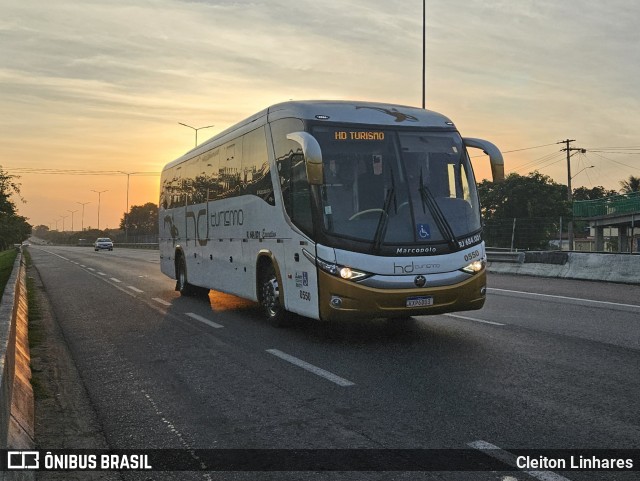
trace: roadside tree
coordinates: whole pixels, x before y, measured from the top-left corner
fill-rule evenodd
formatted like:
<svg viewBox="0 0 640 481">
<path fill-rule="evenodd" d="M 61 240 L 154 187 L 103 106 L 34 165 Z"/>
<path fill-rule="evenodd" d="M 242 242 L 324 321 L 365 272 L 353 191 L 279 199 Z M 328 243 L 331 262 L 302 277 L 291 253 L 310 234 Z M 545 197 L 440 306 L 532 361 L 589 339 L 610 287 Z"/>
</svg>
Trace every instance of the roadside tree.
<svg viewBox="0 0 640 481">
<path fill-rule="evenodd" d="M 626 194 L 636 192 L 640 192 L 640 177 L 635 176 L 631 175 L 627 179 L 620 181 L 621 189 L 621 193 Z"/>
<path fill-rule="evenodd" d="M 495 183 L 485 179 L 478 187 L 485 227 L 485 239 L 490 247 L 509 247 L 513 244 L 520 249 L 548 249 L 549 240 L 558 238 L 561 217 L 567 221 L 571 218 L 571 211 L 567 197 L 567 186 L 555 183 L 550 177 L 534 171 L 526 176 L 513 173 L 507 176 L 504 181 Z"/>
<path fill-rule="evenodd" d="M 23 202 L 25 201 L 20 196 L 20 184 L 15 181 L 18 177 L 9 174 L 3 170 L 0 165 L 0 250 L 6 249 L 14 244 L 20 243 L 28 238 L 31 231 L 31 227 L 26 218 L 17 214 L 16 206 L 11 197 L 17 196 Z"/>
<path fill-rule="evenodd" d="M 132 206 L 128 215 L 124 215 L 120 222 L 120 229 L 125 230 L 126 226 L 129 235 L 134 236 L 156 234 L 158 231 L 158 207 L 154 202 L 149 202 L 141 206 Z"/>
</svg>

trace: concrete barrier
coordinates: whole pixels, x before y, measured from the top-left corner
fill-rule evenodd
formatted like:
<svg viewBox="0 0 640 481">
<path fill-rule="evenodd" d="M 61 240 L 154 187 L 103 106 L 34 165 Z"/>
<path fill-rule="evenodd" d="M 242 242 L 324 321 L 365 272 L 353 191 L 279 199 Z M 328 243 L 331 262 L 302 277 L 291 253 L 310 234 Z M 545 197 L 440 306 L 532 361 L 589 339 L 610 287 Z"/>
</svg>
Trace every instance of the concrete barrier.
<svg viewBox="0 0 640 481">
<path fill-rule="evenodd" d="M 28 341 L 28 312 L 26 278 L 26 271 L 21 252 L 19 252 L 13 267 L 12 274 L 5 288 L 0 305 L 0 361 L 1 365 L 0 378 L 0 449 L 31 449 L 35 446 L 34 437 L 34 401 L 31 383 L 30 359 Z M 29 479 L 26 472 L 16 476 L 9 472 L 2 479 Z"/>
<path fill-rule="evenodd" d="M 114 248 L 128 248 L 145 249 L 158 250 L 159 248 L 159 244 L 157 243 L 123 243 L 117 242 L 119 243 L 114 243 Z"/>
<path fill-rule="evenodd" d="M 541 256 L 531 255 L 522 263 L 509 263 L 492 261 L 490 255 L 488 259 L 488 268 L 489 272 L 527 275 L 545 277 L 554 277 L 586 280 L 614 282 L 632 284 L 640 284 L 640 255 L 593 253 L 567 252 L 560 256 Z"/>
<path fill-rule="evenodd" d="M 524 262 L 525 258 L 525 252 L 512 252 L 496 251 L 492 251 L 486 250 L 487 258 L 488 262 L 495 262 L 504 263 L 502 262 L 520 264 Z"/>
</svg>

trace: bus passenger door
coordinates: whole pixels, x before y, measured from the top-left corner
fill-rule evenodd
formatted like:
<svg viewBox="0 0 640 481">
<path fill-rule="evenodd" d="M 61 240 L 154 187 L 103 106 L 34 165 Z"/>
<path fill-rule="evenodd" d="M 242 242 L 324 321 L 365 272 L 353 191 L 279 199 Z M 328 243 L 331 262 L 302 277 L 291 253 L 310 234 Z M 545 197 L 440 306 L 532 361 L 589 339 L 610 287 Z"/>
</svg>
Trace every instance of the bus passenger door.
<svg viewBox="0 0 640 481">
<path fill-rule="evenodd" d="M 311 190 L 307 177 L 305 161 L 301 155 L 292 155 L 289 160 L 282 168 L 287 170 L 283 187 L 283 197 L 290 220 L 297 229 L 290 228 L 291 235 L 285 241 L 285 262 L 287 273 L 286 298 L 286 309 L 308 317 L 318 318 L 319 314 L 318 303 L 318 291 L 316 265 L 303 253 L 304 249 L 315 259 L 315 244 L 299 231 L 313 233 L 313 224 L 311 210 Z"/>
<path fill-rule="evenodd" d="M 317 319 L 319 315 L 317 275 L 316 267 L 303 252 L 304 249 L 315 257 L 315 245 L 299 234 L 294 234 L 293 238 L 285 240 L 285 262 L 286 276 L 284 276 L 286 298 L 285 303 L 286 309 L 304 316 Z"/>
</svg>

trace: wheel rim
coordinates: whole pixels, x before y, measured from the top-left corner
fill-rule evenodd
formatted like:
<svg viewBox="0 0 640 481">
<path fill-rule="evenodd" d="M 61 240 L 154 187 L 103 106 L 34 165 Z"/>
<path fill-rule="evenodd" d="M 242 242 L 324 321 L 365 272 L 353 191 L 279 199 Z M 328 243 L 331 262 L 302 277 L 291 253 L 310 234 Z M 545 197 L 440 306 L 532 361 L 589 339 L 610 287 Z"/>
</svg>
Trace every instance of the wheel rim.
<svg viewBox="0 0 640 481">
<path fill-rule="evenodd" d="M 274 276 L 269 279 L 263 284 L 263 305 L 269 317 L 275 317 L 278 313 L 280 309 L 279 294 L 279 287 L 277 279 Z"/>
</svg>

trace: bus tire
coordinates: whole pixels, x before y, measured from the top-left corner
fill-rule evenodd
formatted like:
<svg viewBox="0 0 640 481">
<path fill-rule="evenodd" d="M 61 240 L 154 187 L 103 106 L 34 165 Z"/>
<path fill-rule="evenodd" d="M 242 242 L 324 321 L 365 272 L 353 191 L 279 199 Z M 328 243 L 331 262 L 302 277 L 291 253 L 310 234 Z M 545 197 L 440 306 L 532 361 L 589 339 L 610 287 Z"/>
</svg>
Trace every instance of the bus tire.
<svg viewBox="0 0 640 481">
<path fill-rule="evenodd" d="M 176 271 L 176 277 L 177 281 L 175 290 L 180 292 L 181 296 L 190 296 L 207 298 L 210 292 L 210 289 L 193 285 L 188 282 L 187 277 L 187 272 L 185 259 L 181 256 L 177 264 Z"/>
<path fill-rule="evenodd" d="M 263 272 L 261 276 L 260 287 L 260 304 L 265 315 L 270 324 L 276 327 L 285 327 L 287 323 L 288 314 L 280 302 L 280 287 L 273 264 L 270 263 L 268 267 Z"/>
<path fill-rule="evenodd" d="M 181 255 L 176 267 L 176 277 L 177 281 L 175 290 L 180 292 L 181 296 L 190 296 L 194 294 L 193 286 L 190 285 L 187 280 L 187 274 L 186 263 L 184 258 Z"/>
</svg>

